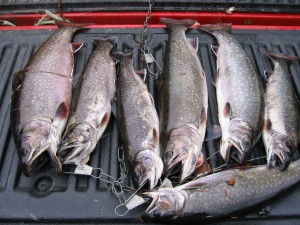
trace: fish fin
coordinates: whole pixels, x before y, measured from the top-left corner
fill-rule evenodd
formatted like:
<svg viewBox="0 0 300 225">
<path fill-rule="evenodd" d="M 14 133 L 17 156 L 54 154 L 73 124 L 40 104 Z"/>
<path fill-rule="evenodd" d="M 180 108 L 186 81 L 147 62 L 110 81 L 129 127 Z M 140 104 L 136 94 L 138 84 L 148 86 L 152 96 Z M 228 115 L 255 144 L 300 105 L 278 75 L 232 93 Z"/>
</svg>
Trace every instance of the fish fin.
<svg viewBox="0 0 300 225">
<path fill-rule="evenodd" d="M 207 126 L 205 136 L 205 141 L 208 141 L 215 140 L 222 137 L 222 131 L 220 126 L 218 125 L 210 125 L 212 126 Z"/>
<path fill-rule="evenodd" d="M 72 44 L 71 42 L 72 50 L 72 51 L 74 54 L 82 48 L 83 44 L 84 43 L 74 42 Z"/>
<path fill-rule="evenodd" d="M 92 43 L 96 46 L 102 43 L 107 42 L 111 43 L 114 47 L 116 45 L 118 37 L 116 36 L 118 35 L 106 35 L 108 36 L 93 38 L 91 39 Z"/>
<path fill-rule="evenodd" d="M 232 24 L 230 23 L 219 23 L 217 24 L 213 24 L 201 25 L 197 26 L 200 30 L 207 31 L 205 32 L 212 33 L 214 31 L 220 30 L 224 31 L 231 32 L 231 30 Z"/>
<path fill-rule="evenodd" d="M 185 190 L 192 189 L 196 189 L 200 187 L 202 187 L 208 185 L 208 184 L 209 183 L 205 182 L 200 181 L 203 179 L 197 179 L 199 180 L 194 180 L 191 182 L 186 183 L 177 187 L 176 188 L 176 189 Z"/>
<path fill-rule="evenodd" d="M 266 81 L 267 81 L 270 76 L 271 76 L 273 72 L 271 71 L 269 71 L 265 70 L 264 73 L 264 77 Z"/>
<path fill-rule="evenodd" d="M 216 75 L 212 77 L 212 83 L 216 88 L 216 83 L 219 78 L 219 68 L 217 68 L 217 70 Z"/>
<path fill-rule="evenodd" d="M 218 53 L 219 46 L 213 45 L 211 45 L 211 49 L 215 56 L 217 56 L 217 51 Z"/>
<path fill-rule="evenodd" d="M 156 128 L 154 126 L 153 129 L 153 142 L 155 146 L 159 146 L 159 134 Z"/>
<path fill-rule="evenodd" d="M 22 81 L 23 75 L 25 75 L 24 69 L 23 71 L 20 71 L 16 73 L 13 75 L 12 86 L 12 90 L 14 91 L 18 88 Z"/>
<path fill-rule="evenodd" d="M 268 131 L 268 132 L 271 131 L 272 127 L 272 124 L 270 119 L 268 117 L 268 119 L 263 121 L 263 130 Z"/>
<path fill-rule="evenodd" d="M 232 112 L 232 110 L 229 102 L 226 102 L 226 103 L 223 110 L 223 116 L 226 118 L 231 118 Z"/>
<path fill-rule="evenodd" d="M 204 105 L 201 110 L 200 116 L 200 120 L 201 119 L 199 124 L 200 126 L 198 127 L 202 126 L 205 126 L 206 124 L 207 119 L 207 115 Z"/>
<path fill-rule="evenodd" d="M 106 112 L 101 121 L 100 126 L 102 127 L 106 127 L 108 125 L 110 117 L 110 113 Z"/>
<path fill-rule="evenodd" d="M 187 38 L 188 42 L 195 51 L 196 52 L 198 52 L 199 41 L 197 37 L 192 37 L 194 38 Z"/>
<path fill-rule="evenodd" d="M 286 54 L 281 53 L 277 53 L 271 52 L 271 51 L 267 49 L 265 52 L 268 57 L 272 60 L 279 61 L 283 61 L 287 63 L 297 61 L 300 59 L 299 57 L 291 56 L 290 56 Z"/>
<path fill-rule="evenodd" d="M 149 92 L 148 92 L 152 103 L 155 107 L 155 105 L 154 99 L 151 93 Z"/>
<path fill-rule="evenodd" d="M 118 117 L 117 102 L 117 99 L 113 99 L 111 103 L 111 109 L 112 113 L 117 120 Z"/>
<path fill-rule="evenodd" d="M 67 117 L 68 113 L 68 109 L 67 104 L 66 102 L 62 102 L 57 108 L 56 112 L 55 113 L 55 117 L 57 117 L 61 119 L 63 119 Z"/>
<path fill-rule="evenodd" d="M 144 78 L 146 73 L 146 69 L 143 69 L 139 70 L 135 70 L 135 73 L 141 77 L 143 80 Z"/>
<path fill-rule="evenodd" d="M 56 20 L 55 22 L 56 24 L 59 28 L 66 27 L 71 27 L 80 29 L 84 28 L 88 28 L 86 27 L 93 25 L 92 23 L 74 23 L 59 21 Z"/>
<path fill-rule="evenodd" d="M 126 49 L 123 51 L 117 51 L 113 53 L 114 57 L 116 57 L 116 58 L 121 60 L 119 61 L 124 61 L 126 63 L 133 64 L 133 55 L 134 53 L 132 49 Z"/>
<path fill-rule="evenodd" d="M 196 24 L 197 21 L 195 20 L 186 19 L 184 20 L 178 20 L 167 18 L 160 18 L 160 22 L 163 24 L 165 24 L 168 28 L 172 28 L 172 27 L 180 25 L 187 29 L 188 28 L 195 24 Z"/>
</svg>

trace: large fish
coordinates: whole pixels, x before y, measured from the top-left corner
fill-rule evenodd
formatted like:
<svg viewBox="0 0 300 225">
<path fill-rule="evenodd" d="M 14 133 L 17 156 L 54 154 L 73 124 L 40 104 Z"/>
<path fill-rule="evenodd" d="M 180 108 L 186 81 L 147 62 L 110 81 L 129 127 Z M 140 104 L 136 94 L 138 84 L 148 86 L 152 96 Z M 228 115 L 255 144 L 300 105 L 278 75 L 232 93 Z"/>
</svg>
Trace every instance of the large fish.
<svg viewBox="0 0 300 225">
<path fill-rule="evenodd" d="M 25 175 L 29 176 L 41 167 L 49 158 L 58 171 L 62 170 L 60 160 L 56 157 L 57 148 L 67 121 L 71 99 L 73 69 L 74 65 L 74 59 L 73 54 L 83 45 L 79 43 L 71 43 L 72 37 L 76 31 L 86 25 L 57 22 L 59 29 L 52 34 L 35 53 L 31 58 L 24 70 L 15 74 L 13 80 L 12 86 L 13 92 L 11 102 L 11 128 L 22 169 Z"/>
<path fill-rule="evenodd" d="M 274 69 L 272 73 L 269 73 L 267 80 L 265 98 L 265 113 L 263 133 L 263 139 L 267 153 L 268 166 L 278 166 L 282 169 L 287 168 L 297 147 L 299 139 L 299 112 L 299 103 L 297 99 L 291 75 L 289 74 L 288 67 L 288 63 L 300 59 L 296 57 L 291 57 L 287 55 L 278 53 L 277 54 L 267 51 L 267 55 L 271 58 L 274 64 Z"/>
<path fill-rule="evenodd" d="M 190 182 L 175 188 L 163 188 L 156 191 L 143 193 L 144 199 L 153 198 L 152 202 L 145 213 L 143 219 L 156 219 L 162 221 L 164 220 L 184 222 L 191 221 L 198 222 L 202 219 L 212 219 L 221 217 L 240 216 L 251 213 L 251 209 L 257 209 L 258 205 L 277 196 L 277 195 L 291 187 L 300 181 L 300 159 L 294 162 L 283 172 L 276 168 L 269 169 L 267 166 L 261 166 L 245 170 L 234 169 L 216 173 Z"/>
<path fill-rule="evenodd" d="M 159 121 L 152 97 L 148 91 L 147 87 L 140 76 L 134 71 L 132 58 L 134 53 L 128 52 L 121 55 L 120 66 L 120 74 L 117 83 L 117 93 L 118 111 L 117 115 L 124 143 L 127 150 L 127 156 L 133 172 L 133 178 L 136 184 L 140 186 L 149 180 L 149 186 L 151 190 L 157 183 L 161 176 L 163 168 L 163 164 L 160 156 L 159 139 Z"/>
<path fill-rule="evenodd" d="M 163 159 L 165 166 L 165 172 L 168 173 L 176 165 L 180 163 L 182 167 L 180 179 L 182 181 L 194 171 L 198 158 L 202 155 L 201 150 L 205 134 L 207 117 L 208 98 L 206 77 L 197 54 L 199 42 L 197 38 L 186 38 L 185 31 L 191 26 L 197 22 L 193 20 L 177 20 L 161 18 L 161 22 L 167 26 L 169 33 L 169 38 L 167 44 L 164 62 L 164 70 L 161 81 L 160 88 L 160 121 L 162 137 L 161 144 L 164 154 Z"/>
<path fill-rule="evenodd" d="M 219 24 L 217 25 L 205 25 L 200 27 L 200 29 L 207 31 L 217 39 L 218 47 L 214 47 L 214 51 L 217 57 L 217 73 L 215 82 L 217 95 L 218 107 L 218 115 L 222 133 L 220 152 L 226 162 L 231 158 L 240 163 L 246 161 L 249 157 L 254 146 L 257 142 L 261 134 L 261 129 L 263 121 L 263 91 L 262 80 L 256 70 L 247 54 L 230 33 L 231 28 L 231 24 Z"/>
<path fill-rule="evenodd" d="M 96 48 L 90 56 L 80 77 L 79 83 L 77 86 L 77 93 L 72 104 L 71 113 L 64 136 L 61 142 L 58 154 L 61 157 L 64 164 L 85 164 L 89 159 L 90 154 L 94 149 L 97 143 L 108 125 L 111 113 L 111 105 L 115 92 L 115 84 L 116 74 L 115 63 L 110 53 L 116 42 L 116 37 L 100 38 L 94 41 Z"/>
</svg>

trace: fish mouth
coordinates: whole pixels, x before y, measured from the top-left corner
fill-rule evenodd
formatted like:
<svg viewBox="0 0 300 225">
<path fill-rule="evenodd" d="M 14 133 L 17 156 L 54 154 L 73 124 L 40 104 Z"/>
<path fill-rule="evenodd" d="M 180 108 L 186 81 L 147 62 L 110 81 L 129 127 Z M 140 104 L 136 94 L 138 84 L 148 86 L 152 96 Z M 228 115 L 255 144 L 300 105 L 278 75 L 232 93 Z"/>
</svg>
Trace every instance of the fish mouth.
<svg viewBox="0 0 300 225">
<path fill-rule="evenodd" d="M 175 166 L 181 163 L 181 167 L 180 182 L 184 181 L 184 180 L 194 172 L 196 167 L 198 157 L 202 154 L 197 147 L 197 145 L 192 145 L 188 148 L 186 149 L 166 151 L 164 155 L 165 166 L 164 170 L 165 174 L 169 174 Z"/>
<path fill-rule="evenodd" d="M 32 176 L 35 172 L 39 170 L 46 162 L 50 160 L 52 165 L 56 170 L 59 174 L 62 170 L 62 168 L 61 163 L 59 159 L 56 155 L 56 151 L 54 147 L 49 143 L 43 147 L 35 150 L 36 151 L 31 151 L 32 153 L 31 157 L 29 156 L 23 155 L 27 153 L 31 150 L 25 149 L 23 149 L 22 162 L 22 169 L 25 175 L 28 177 Z"/>
<path fill-rule="evenodd" d="M 148 149 L 142 151 L 138 153 L 134 161 L 134 165 L 133 169 L 134 173 L 134 179 L 136 183 L 137 183 L 139 187 L 146 183 L 148 181 L 149 185 L 149 189 L 151 190 L 155 187 L 159 180 L 161 176 L 163 169 L 163 163 L 160 157 L 153 151 Z"/>
<path fill-rule="evenodd" d="M 77 142 L 69 143 L 62 144 L 59 148 L 58 153 L 58 155 L 63 164 L 73 164 L 78 165 L 84 163 L 82 164 L 86 164 L 88 162 L 89 158 L 89 152 L 87 155 L 86 153 L 90 148 L 91 145 L 90 142 L 85 143 L 79 142 L 75 141 Z"/>
<path fill-rule="evenodd" d="M 224 160 L 227 162 L 231 159 L 238 163 L 243 163 L 246 159 L 246 153 L 240 148 L 238 143 L 231 139 L 227 140 L 229 141 L 222 141 L 221 148 L 220 152 Z"/>
<path fill-rule="evenodd" d="M 288 167 L 291 161 L 292 156 L 290 152 L 277 152 L 279 153 L 274 153 L 270 154 L 270 156 L 268 160 L 268 166 L 269 168 L 273 167 L 277 167 L 281 170 L 283 171 L 284 170 Z"/>
</svg>

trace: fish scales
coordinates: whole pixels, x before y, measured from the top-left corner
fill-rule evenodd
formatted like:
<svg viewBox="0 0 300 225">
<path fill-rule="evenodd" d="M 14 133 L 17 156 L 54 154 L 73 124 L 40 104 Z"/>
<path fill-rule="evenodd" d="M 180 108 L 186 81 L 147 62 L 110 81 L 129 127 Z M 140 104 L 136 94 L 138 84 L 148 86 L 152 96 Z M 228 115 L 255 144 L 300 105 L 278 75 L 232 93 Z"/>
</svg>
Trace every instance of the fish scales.
<svg viewBox="0 0 300 225">
<path fill-rule="evenodd" d="M 211 219 L 223 217 L 247 215 L 258 205 L 263 203 L 277 196 L 282 192 L 300 182 L 300 159 L 290 164 L 289 168 L 283 172 L 276 168 L 270 169 L 265 165 L 245 170 L 234 169 L 213 174 L 190 182 L 172 189 L 160 189 L 156 192 L 148 192 L 143 195 L 153 198 L 153 202 L 146 211 L 144 219 L 152 219 L 174 221 L 198 221 L 202 219 Z M 229 184 L 228 179 L 234 179 L 234 184 Z M 160 207 L 160 205 L 167 205 L 167 210 Z"/>
<path fill-rule="evenodd" d="M 146 85 L 140 76 L 134 71 L 133 67 L 132 52 L 127 53 L 123 53 L 120 65 L 120 75 L 118 79 L 117 91 L 118 111 L 118 118 L 121 131 L 127 154 L 133 173 L 133 179 L 137 185 L 142 185 L 145 181 L 149 180 L 150 186 L 149 184 L 150 189 L 153 189 L 161 175 L 163 167 L 161 157 L 160 159 L 159 136 L 159 122 L 157 113 L 152 99 Z"/>
<path fill-rule="evenodd" d="M 299 103 L 297 99 L 293 81 L 288 69 L 288 63 L 299 59 L 282 54 L 276 54 L 268 51 L 267 53 L 272 60 L 274 65 L 274 71 L 269 73 L 267 80 L 265 96 L 265 110 L 263 136 L 264 143 L 266 148 L 268 165 L 273 166 L 278 165 L 281 169 L 285 169 L 289 164 L 295 151 L 299 141 Z"/>
<path fill-rule="evenodd" d="M 218 47 L 214 47 L 213 49 L 217 57 L 217 73 L 215 82 L 217 95 L 218 107 L 218 115 L 222 133 L 220 152 L 225 161 L 232 159 L 240 163 L 245 162 L 249 157 L 254 146 L 257 142 L 261 134 L 261 129 L 263 122 L 263 114 L 264 110 L 263 101 L 263 92 L 262 79 L 257 72 L 250 59 L 243 49 L 230 33 L 231 25 L 225 24 L 220 24 L 216 25 L 204 25 L 199 28 L 210 33 L 217 39 Z"/>
<path fill-rule="evenodd" d="M 111 55 L 111 51 L 116 43 L 116 37 L 110 37 L 94 40 L 96 47 L 94 51 L 90 56 L 80 77 L 77 87 L 77 92 L 72 105 L 72 110 L 63 139 L 60 146 L 59 153 L 63 160 L 62 161 L 66 164 L 72 163 L 76 164 L 85 163 L 89 160 L 89 155 L 94 149 L 101 136 L 108 125 L 111 113 L 111 105 L 115 92 L 115 83 L 116 75 L 115 62 Z"/>
<path fill-rule="evenodd" d="M 205 132 L 207 116 L 208 99 L 206 77 L 197 54 L 198 46 L 198 38 L 186 38 L 185 31 L 197 21 L 190 20 L 175 20 L 163 18 L 160 21 L 166 25 L 169 31 L 169 38 L 167 43 L 164 68 L 160 86 L 160 124 L 162 135 L 162 148 L 164 152 L 165 172 L 169 171 L 177 164 L 181 162 L 183 166 L 180 179 L 183 180 L 193 172 L 195 168 L 197 159 L 201 154 L 201 150 Z"/>
<path fill-rule="evenodd" d="M 11 100 L 11 128 L 16 147 L 23 171 L 26 176 L 30 176 L 44 164 L 47 160 L 47 156 L 43 152 L 47 151 L 49 159 L 59 172 L 61 169 L 60 161 L 56 156 L 57 147 L 66 124 L 71 100 L 72 82 L 72 76 L 74 64 L 74 59 L 73 54 L 76 49 L 80 48 L 80 44 L 70 44 L 72 37 L 76 31 L 85 25 L 79 24 L 74 24 L 57 22 L 59 27 L 43 44 L 31 58 L 24 70 L 14 74 L 12 86 L 13 92 Z"/>
</svg>

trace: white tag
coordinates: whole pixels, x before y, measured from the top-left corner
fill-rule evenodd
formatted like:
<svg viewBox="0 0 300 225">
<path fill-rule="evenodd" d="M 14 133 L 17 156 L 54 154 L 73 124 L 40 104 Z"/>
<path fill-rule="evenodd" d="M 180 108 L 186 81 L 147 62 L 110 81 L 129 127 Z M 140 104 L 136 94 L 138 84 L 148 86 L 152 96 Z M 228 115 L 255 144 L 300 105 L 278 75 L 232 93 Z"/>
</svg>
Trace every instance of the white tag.
<svg viewBox="0 0 300 225">
<path fill-rule="evenodd" d="M 146 63 L 149 64 L 154 62 L 155 61 L 153 57 L 149 52 L 148 54 L 146 54 L 144 55 Z"/>
<path fill-rule="evenodd" d="M 93 167 L 90 166 L 85 164 L 81 164 L 83 165 L 78 165 L 76 168 L 74 172 L 75 174 L 90 175 L 92 174 Z"/>
<path fill-rule="evenodd" d="M 144 198 L 141 197 L 137 195 L 134 195 L 134 197 L 132 197 L 126 205 L 127 209 L 130 210 L 144 203 L 145 202 Z"/>
<path fill-rule="evenodd" d="M 159 188 L 173 188 L 173 186 L 170 180 L 166 178 L 165 178 L 163 182 Z"/>
</svg>

